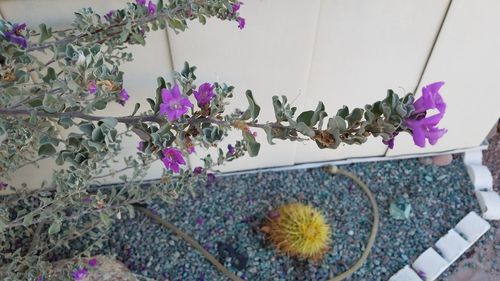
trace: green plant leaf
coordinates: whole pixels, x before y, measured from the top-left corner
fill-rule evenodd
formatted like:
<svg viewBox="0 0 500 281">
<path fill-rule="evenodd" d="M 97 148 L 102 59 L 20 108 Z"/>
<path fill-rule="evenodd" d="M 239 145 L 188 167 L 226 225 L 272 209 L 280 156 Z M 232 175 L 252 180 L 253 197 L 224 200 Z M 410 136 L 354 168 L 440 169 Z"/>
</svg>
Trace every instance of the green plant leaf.
<svg viewBox="0 0 500 281">
<path fill-rule="evenodd" d="M 246 131 L 243 132 L 243 137 L 245 140 L 246 148 L 250 156 L 253 157 L 257 156 L 260 150 L 260 143 L 258 143 L 255 139 L 255 138 L 250 132 Z"/>
<path fill-rule="evenodd" d="M 272 99 L 273 106 L 275 115 L 277 122 L 281 122 L 281 121 L 285 120 L 283 110 L 284 112 L 283 105 L 279 99 L 279 97 L 277 96 L 273 96 Z"/>
<path fill-rule="evenodd" d="M 138 111 L 140 107 L 140 103 L 136 103 L 133 111 L 131 115 L 132 116 L 134 116 Z"/>
<path fill-rule="evenodd" d="M 336 115 L 342 117 L 344 120 L 349 114 L 349 108 L 347 106 L 343 106 L 342 108 L 338 110 Z"/>
<path fill-rule="evenodd" d="M 301 113 L 297 118 L 296 122 L 299 123 L 303 123 L 307 126 L 311 126 L 312 120 L 314 113 L 314 111 L 310 110 L 312 111 L 306 111 Z"/>
<path fill-rule="evenodd" d="M 98 110 L 102 110 L 106 108 L 107 104 L 107 102 L 103 100 L 99 100 L 93 104 L 94 108 Z"/>
<path fill-rule="evenodd" d="M 206 23 L 206 19 L 205 16 L 204 16 L 200 14 L 198 16 L 199 22 L 203 25 L 207 24 Z"/>
<path fill-rule="evenodd" d="M 39 25 L 40 31 L 40 38 L 39 43 L 42 43 L 48 39 L 52 37 L 52 29 L 47 27 L 44 23 L 43 23 Z"/>
<path fill-rule="evenodd" d="M 315 135 L 315 131 L 305 124 L 306 123 L 301 122 L 296 124 L 295 129 L 299 132 L 310 137 L 314 137 Z"/>
<path fill-rule="evenodd" d="M 333 116 L 335 117 L 329 118 L 327 126 L 327 130 L 332 133 L 335 132 L 341 132 L 346 130 L 346 126 L 345 121 L 342 117 L 338 116 Z"/>
<path fill-rule="evenodd" d="M 350 127 L 354 125 L 355 123 L 359 123 L 363 116 L 363 109 L 359 108 L 354 108 L 350 114 L 345 117 L 345 118 L 348 122 Z"/>
<path fill-rule="evenodd" d="M 52 155 L 56 153 L 56 151 L 55 147 L 51 144 L 47 143 L 40 146 L 38 150 L 38 155 L 41 156 L 48 156 Z"/>
<path fill-rule="evenodd" d="M 29 122 L 31 125 L 35 125 L 37 121 L 37 110 L 36 108 L 32 110 L 30 116 Z"/>
<path fill-rule="evenodd" d="M 264 130 L 266 134 L 268 143 L 272 145 L 276 144 L 272 141 L 273 137 L 272 128 L 271 126 L 266 126 L 264 129 Z"/>
<path fill-rule="evenodd" d="M 111 220 L 108 215 L 104 212 L 100 212 L 100 218 L 103 223 L 108 227 L 111 225 Z"/>
<path fill-rule="evenodd" d="M 80 130 L 88 136 L 90 137 L 91 136 L 93 131 L 95 127 L 92 123 L 85 122 L 81 122 L 78 127 L 79 127 Z"/>
<path fill-rule="evenodd" d="M 245 111 L 241 118 L 242 120 L 246 120 L 250 118 L 252 118 L 252 120 L 255 120 L 258 116 L 260 112 L 260 106 L 258 106 L 254 99 L 252 92 L 249 90 L 247 90 L 245 94 L 247 98 L 249 104 L 249 108 Z"/>
<path fill-rule="evenodd" d="M 33 213 L 31 212 L 27 214 L 26 214 L 23 219 L 23 226 L 27 227 L 31 225 L 33 221 Z"/>
<path fill-rule="evenodd" d="M 325 110 L 325 108 L 324 104 L 320 101 L 317 106 L 311 118 L 309 126 L 311 127 L 315 126 L 318 121 L 326 116 L 326 115 L 323 114 Z"/>
<path fill-rule="evenodd" d="M 155 101 L 153 99 L 149 98 L 146 99 L 149 104 L 151 108 L 151 110 L 155 111 L 156 106 L 155 105 Z"/>
<path fill-rule="evenodd" d="M 43 107 L 46 112 L 50 113 L 54 113 L 60 110 L 61 106 L 59 103 L 58 99 L 53 95 L 51 94 L 45 94 L 44 98 L 42 102 Z"/>
<path fill-rule="evenodd" d="M 51 235 L 52 235 L 56 234 L 60 232 L 62 222 L 58 219 L 55 219 L 50 226 L 48 230 L 48 234 Z"/>
<path fill-rule="evenodd" d="M 116 126 L 118 122 L 116 118 L 108 117 L 105 118 L 100 120 L 100 122 L 107 127 L 107 128 L 112 129 Z"/>
<path fill-rule="evenodd" d="M 98 142 L 102 142 L 104 139 L 104 135 L 102 131 L 101 127 L 96 127 L 93 131 L 91 137 L 92 141 Z"/>
<path fill-rule="evenodd" d="M 43 78 L 43 80 L 45 83 L 49 83 L 57 79 L 57 76 L 55 71 L 52 67 L 48 67 L 47 69 L 47 73 L 46 74 Z"/>
<path fill-rule="evenodd" d="M 143 46 L 145 45 L 145 41 L 144 37 L 140 34 L 136 33 L 132 33 L 132 38 L 136 41 Z"/>
<path fill-rule="evenodd" d="M 403 197 L 399 197 L 390 204 L 389 212 L 392 218 L 393 218 L 397 220 L 408 220 L 410 217 L 412 208 L 410 203 L 408 199 Z"/>
</svg>

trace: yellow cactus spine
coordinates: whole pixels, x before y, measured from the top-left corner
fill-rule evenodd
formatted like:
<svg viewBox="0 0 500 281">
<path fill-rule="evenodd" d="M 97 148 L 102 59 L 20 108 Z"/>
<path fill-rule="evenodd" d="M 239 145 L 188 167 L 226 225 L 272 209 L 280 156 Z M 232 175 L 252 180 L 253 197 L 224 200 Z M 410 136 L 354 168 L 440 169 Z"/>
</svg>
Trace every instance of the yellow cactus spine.
<svg viewBox="0 0 500 281">
<path fill-rule="evenodd" d="M 278 250 L 291 256 L 301 257 L 315 259 L 320 259 L 329 248 L 331 231 L 330 228 L 322 214 L 311 206 L 300 203 L 291 203 L 282 206 L 269 214 L 262 228 L 268 235 L 269 240 L 275 245 Z"/>
</svg>

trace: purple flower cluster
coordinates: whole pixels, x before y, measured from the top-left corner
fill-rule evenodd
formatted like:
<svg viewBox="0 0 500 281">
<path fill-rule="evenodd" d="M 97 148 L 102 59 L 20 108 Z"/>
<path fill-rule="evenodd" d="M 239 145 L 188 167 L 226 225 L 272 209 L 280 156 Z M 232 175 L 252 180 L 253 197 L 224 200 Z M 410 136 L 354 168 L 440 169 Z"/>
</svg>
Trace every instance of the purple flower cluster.
<svg viewBox="0 0 500 281">
<path fill-rule="evenodd" d="M 167 119 L 171 122 L 176 120 L 183 116 L 188 110 L 188 109 L 193 107 L 193 104 L 189 101 L 188 97 L 182 96 L 179 87 L 176 83 L 171 90 L 166 89 L 162 89 L 162 97 L 163 103 L 160 104 L 160 114 L 167 116 Z"/>
<path fill-rule="evenodd" d="M 124 106 L 127 101 L 128 101 L 130 97 L 128 93 L 125 89 L 122 89 L 119 94 L 119 98 L 120 98 L 118 102 L 119 103 L 123 106 Z"/>
<path fill-rule="evenodd" d="M 145 143 L 144 141 L 140 141 L 137 146 L 137 150 L 140 151 L 144 150 L 143 149 L 143 147 Z"/>
<path fill-rule="evenodd" d="M 0 181 L 0 191 L 5 190 L 8 188 L 8 184 L 2 181 Z"/>
<path fill-rule="evenodd" d="M 14 24 L 12 30 L 6 31 L 5 30 L 4 34 L 7 40 L 15 44 L 20 45 L 23 49 L 27 48 L 27 41 L 23 34 L 22 35 L 23 32 L 26 28 L 26 23 L 22 23 L 20 24 Z"/>
<path fill-rule="evenodd" d="M 96 267 L 97 265 L 97 259 L 95 258 L 91 258 L 93 259 L 88 260 L 87 264 L 91 267 Z"/>
<path fill-rule="evenodd" d="M 203 173 L 203 168 L 199 166 L 197 168 L 196 166 L 193 170 L 193 174 L 195 175 L 199 175 L 199 174 Z"/>
<path fill-rule="evenodd" d="M 155 14 L 157 9 L 157 5 L 156 5 L 151 1 L 149 1 L 148 4 L 148 15 L 153 15 Z"/>
<path fill-rule="evenodd" d="M 115 15 L 116 11 L 114 10 L 110 10 L 109 12 L 104 15 L 104 18 L 109 22 L 111 22 L 112 19 Z"/>
<path fill-rule="evenodd" d="M 147 15 L 153 15 L 155 14 L 157 9 L 157 5 L 155 4 L 150 0 L 148 3 L 147 8 Z M 136 0 L 136 3 L 141 6 L 146 6 L 146 0 Z"/>
<path fill-rule="evenodd" d="M 243 29 L 244 28 L 246 24 L 246 20 L 245 19 L 241 17 L 237 17 L 238 27 L 239 29 Z"/>
<path fill-rule="evenodd" d="M 232 4 L 232 15 L 236 15 L 236 14 L 240 9 L 243 4 L 243 2 L 238 2 L 234 4 Z M 244 28 L 246 24 L 246 20 L 245 19 L 241 17 L 237 17 L 236 20 L 238 23 L 238 27 L 239 29 L 243 29 Z"/>
<path fill-rule="evenodd" d="M 74 271 L 72 272 L 72 276 L 74 280 L 75 281 L 80 281 L 84 279 L 88 274 L 88 270 L 87 269 L 83 267 L 79 267 Z"/>
<path fill-rule="evenodd" d="M 94 80 L 91 81 L 90 80 L 87 86 L 87 89 L 90 94 L 95 94 L 97 92 L 97 88 L 96 81 Z"/>
<path fill-rule="evenodd" d="M 447 131 L 447 129 L 441 129 L 437 127 L 438 124 L 444 116 L 446 109 L 446 104 L 441 96 L 439 92 L 440 88 L 444 85 L 444 82 L 436 82 L 422 88 L 422 96 L 414 102 L 415 111 L 410 118 L 405 120 L 405 124 L 411 129 L 414 142 L 417 146 L 425 147 L 426 138 L 431 145 L 436 144 L 438 139 L 440 139 Z M 431 116 L 427 116 L 427 110 L 437 109 L 438 113 Z"/>
<path fill-rule="evenodd" d="M 235 147 L 230 144 L 227 146 L 228 150 L 228 154 L 231 155 L 235 154 Z"/>
<path fill-rule="evenodd" d="M 198 91 L 194 91 L 193 93 L 197 101 L 199 106 L 202 107 L 210 103 L 211 101 L 215 96 L 214 91 L 213 93 L 214 86 L 209 83 L 204 83 L 199 86 L 199 87 Z"/>
<path fill-rule="evenodd" d="M 186 164 L 186 163 L 182 155 L 181 151 L 175 148 L 167 148 L 162 151 L 163 155 L 162 161 L 167 169 L 171 170 L 175 173 L 179 173 L 180 171 L 180 165 L 182 165 Z"/>
<path fill-rule="evenodd" d="M 404 120 L 404 123 L 412 132 L 413 139 L 415 144 L 420 147 L 425 147 L 426 139 L 428 140 L 431 145 L 433 145 L 448 131 L 445 129 L 441 129 L 437 127 L 438 124 L 443 117 L 446 110 L 446 105 L 439 92 L 440 88 L 444 85 L 444 82 L 436 82 L 422 87 L 422 96 L 413 103 L 415 110 L 410 117 Z M 398 132 L 394 132 L 390 139 L 382 141 L 391 149 L 393 149 L 395 137 L 400 133 Z M 428 110 L 436 109 L 439 112 L 427 118 Z"/>
<path fill-rule="evenodd" d="M 243 3 L 241 2 L 237 2 L 239 3 L 232 4 L 232 12 L 233 14 L 237 13 Z"/>
</svg>

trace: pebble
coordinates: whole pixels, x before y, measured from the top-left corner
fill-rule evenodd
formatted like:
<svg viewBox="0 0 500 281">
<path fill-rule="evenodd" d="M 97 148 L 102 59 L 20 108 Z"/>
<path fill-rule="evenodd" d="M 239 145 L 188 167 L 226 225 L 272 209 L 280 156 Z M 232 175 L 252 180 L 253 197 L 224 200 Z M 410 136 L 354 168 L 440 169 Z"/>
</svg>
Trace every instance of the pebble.
<svg viewBox="0 0 500 281">
<path fill-rule="evenodd" d="M 433 164 L 437 166 L 446 166 L 452 163 L 453 158 L 452 154 L 447 154 L 445 155 L 441 155 L 433 156 L 432 159 Z"/>
</svg>

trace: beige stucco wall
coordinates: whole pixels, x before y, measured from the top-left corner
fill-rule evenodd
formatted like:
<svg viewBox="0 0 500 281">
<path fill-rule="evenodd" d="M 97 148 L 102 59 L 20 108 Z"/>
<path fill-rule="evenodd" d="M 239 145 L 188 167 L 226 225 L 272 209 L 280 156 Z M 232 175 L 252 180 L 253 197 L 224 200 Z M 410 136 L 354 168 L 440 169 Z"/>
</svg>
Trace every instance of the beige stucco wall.
<svg viewBox="0 0 500 281">
<path fill-rule="evenodd" d="M 125 109 L 118 105 L 107 110 L 106 115 L 127 115 L 136 102 L 141 102 L 154 93 L 156 76 L 169 76 L 173 67 L 179 69 L 186 60 L 197 66 L 200 81 L 217 81 L 231 83 L 238 88 L 233 107 L 246 107 L 244 91 L 251 88 L 262 109 L 260 120 L 273 120 L 271 96 L 287 94 L 300 111 L 313 108 L 320 99 L 333 114 L 343 103 L 354 108 L 384 97 L 387 87 L 402 93 L 415 90 L 450 0 L 388 0 L 378 1 L 356 0 L 321 0 L 308 1 L 290 0 L 248 1 L 243 5 L 241 13 L 247 20 L 247 27 L 240 31 L 234 23 L 211 21 L 204 27 L 194 22 L 186 32 L 179 34 L 161 31 L 149 34 L 146 47 L 137 46 L 131 47 L 137 60 L 124 66 L 126 87 L 132 97 Z M 500 1 L 490 0 L 454 0 L 422 79 L 422 84 L 442 80 L 446 81 L 443 93 L 449 108 L 442 125 L 450 130 L 438 145 L 424 150 L 414 146 L 408 136 L 398 136 L 395 150 L 388 151 L 379 139 L 371 140 L 361 148 L 354 146 L 343 146 L 335 151 L 318 150 L 313 143 L 278 142 L 276 146 L 268 146 L 263 132 L 258 132 L 262 144 L 261 155 L 256 158 L 244 158 L 227 165 L 223 170 L 227 171 L 242 170 L 309 162 L 360 157 L 412 154 L 435 151 L 443 151 L 479 145 L 499 116 L 500 95 L 495 86 L 500 68 L 500 37 L 494 35 L 500 33 Z M 56 27 L 66 27 L 71 21 L 73 11 L 89 6 L 102 13 L 124 5 L 126 1 L 40 0 L 0 1 L 0 9 L 4 17 L 15 22 L 25 21 L 31 26 L 37 26 L 41 21 Z M 48 178 L 54 166 L 44 164 L 42 169 L 26 168 L 16 173 L 14 182 L 27 181 L 34 187 L 44 178 Z M 134 154 L 138 139 L 134 137 L 126 141 L 123 155 Z M 159 162 L 150 172 L 150 178 L 158 178 L 163 168 Z M 191 161 L 194 165 L 205 152 L 200 149 Z"/>
</svg>

